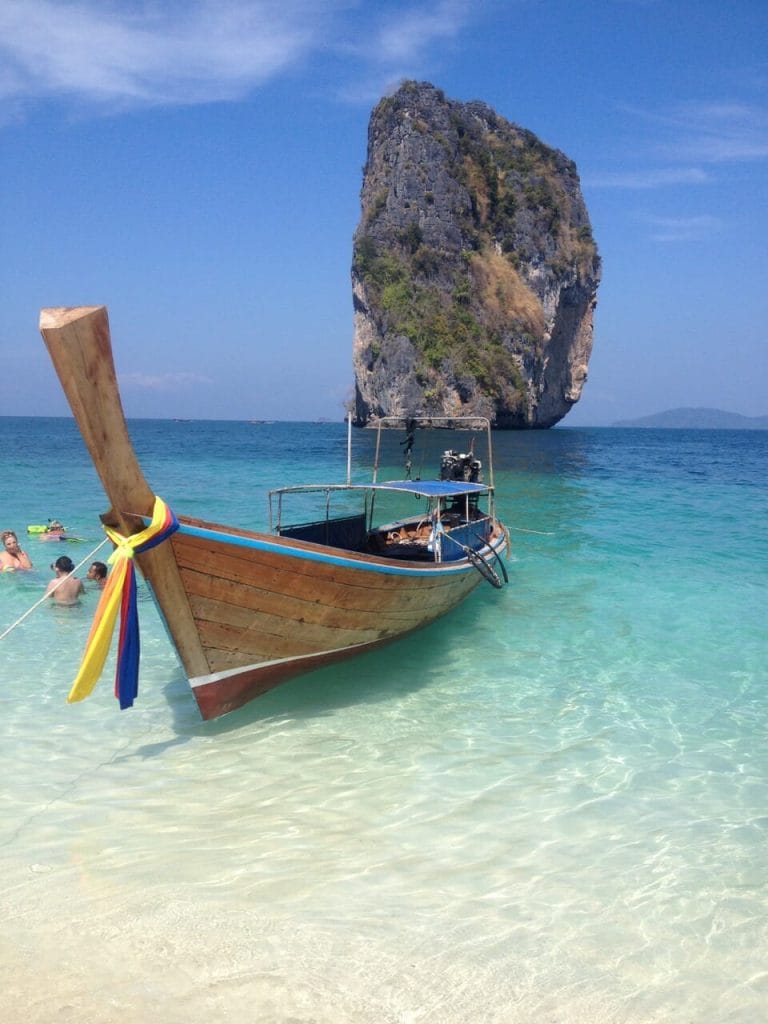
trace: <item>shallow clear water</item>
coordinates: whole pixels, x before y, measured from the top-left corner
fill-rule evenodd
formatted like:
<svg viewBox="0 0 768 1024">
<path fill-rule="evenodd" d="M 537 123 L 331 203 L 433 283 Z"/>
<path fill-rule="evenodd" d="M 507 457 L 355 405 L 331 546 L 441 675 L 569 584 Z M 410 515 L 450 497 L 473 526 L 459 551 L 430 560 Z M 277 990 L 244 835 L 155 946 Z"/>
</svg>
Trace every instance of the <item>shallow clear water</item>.
<svg viewBox="0 0 768 1024">
<path fill-rule="evenodd" d="M 96 603 L 90 592 L 82 609 L 39 608 L 0 642 L 3 783 L 0 969 L 5 1021 L 178 1022 L 236 1021 L 449 1024 L 457 1022 L 750 1022 L 764 1018 L 768 1006 L 766 844 L 768 837 L 768 601 L 768 434 L 758 432 L 558 430 L 494 437 L 500 513 L 512 529 L 511 585 L 502 593 L 484 585 L 452 616 L 396 646 L 285 685 L 227 719 L 203 724 L 150 599 L 141 591 L 142 663 L 138 705 L 119 713 L 108 676 L 84 704 L 65 703 Z M 176 511 L 258 527 L 266 525 L 268 487 L 344 476 L 346 436 L 343 424 L 265 424 L 138 421 L 131 427 L 147 478 Z M 93 560 L 105 498 L 70 421 L 0 418 L 3 529 L 62 518 L 82 542 L 57 545 L 24 538 L 35 572 L 0 575 L 0 633 L 41 596 L 55 554 Z M 355 432 L 356 462 L 372 438 Z"/>
</svg>

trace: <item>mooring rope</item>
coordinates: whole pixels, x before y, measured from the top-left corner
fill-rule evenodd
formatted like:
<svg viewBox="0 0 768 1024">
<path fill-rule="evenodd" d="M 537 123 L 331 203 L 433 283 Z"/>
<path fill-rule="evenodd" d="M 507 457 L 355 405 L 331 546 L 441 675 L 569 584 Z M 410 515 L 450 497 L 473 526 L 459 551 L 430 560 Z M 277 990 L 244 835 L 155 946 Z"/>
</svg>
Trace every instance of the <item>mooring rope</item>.
<svg viewBox="0 0 768 1024">
<path fill-rule="evenodd" d="M 71 572 L 57 580 L 55 586 L 48 591 L 11 625 L 0 636 L 1 641 L 27 618 L 30 614 L 47 601 L 50 596 L 65 580 L 70 578 L 80 568 L 96 554 L 105 544 L 109 543 L 109 538 L 105 538 L 73 568 Z"/>
<path fill-rule="evenodd" d="M 554 531 L 541 531 L 533 530 L 517 527 L 509 527 L 506 529 L 513 530 L 516 532 L 521 532 L 543 536 L 554 536 L 556 535 Z"/>
</svg>

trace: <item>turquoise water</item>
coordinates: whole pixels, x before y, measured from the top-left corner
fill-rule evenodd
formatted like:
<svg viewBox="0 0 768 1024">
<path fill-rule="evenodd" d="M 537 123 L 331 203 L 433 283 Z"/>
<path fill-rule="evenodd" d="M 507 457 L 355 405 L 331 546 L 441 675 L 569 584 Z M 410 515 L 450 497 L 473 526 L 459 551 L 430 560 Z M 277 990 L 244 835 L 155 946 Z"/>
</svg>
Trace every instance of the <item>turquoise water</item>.
<svg viewBox="0 0 768 1024">
<path fill-rule="evenodd" d="M 203 724 L 150 599 L 141 590 L 142 668 L 137 707 L 119 713 L 106 677 L 90 700 L 70 707 L 65 700 L 87 632 L 95 594 L 79 609 L 38 608 L 0 642 L 3 786 L 0 963 L 3 1021 L 195 1024 L 223 1020 L 307 1024 L 361 1024 L 745 1022 L 764 1019 L 768 1010 L 768 892 L 765 863 L 768 828 L 767 433 L 603 430 L 494 435 L 500 513 L 512 529 L 511 585 L 502 593 L 484 585 L 450 618 L 384 651 L 297 680 L 221 721 Z M 147 478 L 175 510 L 262 528 L 267 522 L 266 490 L 272 486 L 344 477 L 346 433 L 343 424 L 266 424 L 139 421 L 131 426 Z M 0 418 L 3 529 L 61 518 L 82 541 L 64 546 L 25 540 L 35 572 L 0 575 L 0 633 L 34 604 L 51 575 L 47 566 L 61 550 L 88 563 L 101 539 L 97 517 L 106 502 L 70 421 Z M 355 432 L 355 466 L 372 443 L 370 434 Z"/>
</svg>

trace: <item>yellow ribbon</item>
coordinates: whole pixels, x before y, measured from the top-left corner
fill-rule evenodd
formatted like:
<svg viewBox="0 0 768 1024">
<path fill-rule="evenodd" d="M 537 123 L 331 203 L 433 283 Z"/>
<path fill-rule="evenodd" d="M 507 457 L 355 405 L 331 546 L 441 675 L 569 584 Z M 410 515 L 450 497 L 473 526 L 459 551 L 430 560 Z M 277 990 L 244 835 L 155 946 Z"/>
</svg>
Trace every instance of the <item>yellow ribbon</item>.
<svg viewBox="0 0 768 1024">
<path fill-rule="evenodd" d="M 108 527 L 104 527 L 106 533 L 116 546 L 108 561 L 113 567 L 99 600 L 79 670 L 67 698 L 68 703 L 80 701 L 91 694 L 103 671 L 110 648 L 118 613 L 121 607 L 124 587 L 136 550 L 153 538 L 165 526 L 168 509 L 162 499 L 156 497 L 151 522 L 144 530 L 126 537 Z"/>
</svg>

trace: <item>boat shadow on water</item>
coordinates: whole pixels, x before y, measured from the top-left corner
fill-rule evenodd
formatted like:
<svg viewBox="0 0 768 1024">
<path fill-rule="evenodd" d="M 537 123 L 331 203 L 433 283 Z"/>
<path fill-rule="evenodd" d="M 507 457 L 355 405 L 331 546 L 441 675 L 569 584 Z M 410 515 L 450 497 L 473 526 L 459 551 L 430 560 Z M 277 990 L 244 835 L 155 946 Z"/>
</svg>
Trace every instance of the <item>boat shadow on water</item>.
<svg viewBox="0 0 768 1024">
<path fill-rule="evenodd" d="M 116 763 L 162 757 L 170 750 L 203 737 L 213 737 L 251 730 L 261 724 L 279 721 L 304 722 L 330 716 L 344 708 L 395 701 L 431 685 L 439 673 L 439 665 L 430 662 L 430 645 L 425 645 L 422 637 L 415 636 L 397 642 L 397 656 L 382 657 L 381 652 L 371 652 L 346 663 L 316 670 L 266 694 L 259 700 L 225 716 L 205 722 L 200 719 L 195 702 L 191 699 L 185 676 L 181 670 L 165 683 L 162 692 L 171 713 L 172 739 L 141 745 L 114 758 Z M 258 736 L 251 732 L 248 743 L 258 742 Z"/>
<path fill-rule="evenodd" d="M 402 639 L 384 651 L 372 651 L 345 662 L 318 669 L 266 693 L 262 697 L 231 714 L 207 722 L 201 721 L 194 701 L 189 699 L 189 690 L 182 672 L 170 679 L 162 689 L 172 715 L 172 726 L 177 737 L 166 744 L 158 744 L 157 754 L 165 747 L 199 736 L 214 736 L 245 730 L 259 724 L 279 720 L 306 721 L 331 715 L 343 708 L 396 701 L 431 685 L 440 675 L 440 657 L 435 657 L 450 639 L 450 632 L 440 622 L 426 630 Z"/>
</svg>

